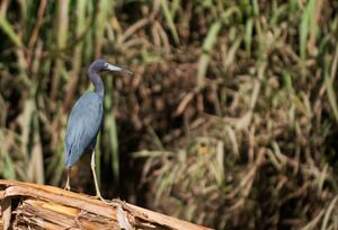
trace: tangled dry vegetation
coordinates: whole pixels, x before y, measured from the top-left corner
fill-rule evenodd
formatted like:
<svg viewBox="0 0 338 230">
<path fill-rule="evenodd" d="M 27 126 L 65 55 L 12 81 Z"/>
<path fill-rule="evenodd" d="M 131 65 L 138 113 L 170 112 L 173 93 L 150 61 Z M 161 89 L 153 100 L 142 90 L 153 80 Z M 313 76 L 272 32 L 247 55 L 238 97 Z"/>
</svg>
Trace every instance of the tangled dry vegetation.
<svg viewBox="0 0 338 230">
<path fill-rule="evenodd" d="M 68 1 L 31 3 L 20 1 L 13 3 L 3 0 L 0 7 L 0 25 L 2 38 L 0 60 L 0 107 L 1 171 L 1 177 L 60 184 L 62 176 L 63 132 L 68 111 L 75 97 L 86 89 L 85 66 L 96 56 L 104 55 L 117 64 L 122 63 L 134 71 L 133 79 L 104 79 L 107 86 L 104 129 L 100 139 L 100 151 L 102 155 L 96 160 L 101 167 L 102 181 L 105 191 L 113 191 L 128 199 L 179 217 L 220 229 L 272 229 L 277 228 L 300 229 L 338 229 L 337 188 L 337 132 L 338 110 L 336 99 L 336 80 L 338 61 L 338 2 L 321 0 L 257 1 L 168 1 L 164 0 L 144 1 L 118 1 L 115 5 L 108 0 L 95 3 L 84 1 Z M 114 183 L 110 179 L 113 173 Z"/>
</svg>

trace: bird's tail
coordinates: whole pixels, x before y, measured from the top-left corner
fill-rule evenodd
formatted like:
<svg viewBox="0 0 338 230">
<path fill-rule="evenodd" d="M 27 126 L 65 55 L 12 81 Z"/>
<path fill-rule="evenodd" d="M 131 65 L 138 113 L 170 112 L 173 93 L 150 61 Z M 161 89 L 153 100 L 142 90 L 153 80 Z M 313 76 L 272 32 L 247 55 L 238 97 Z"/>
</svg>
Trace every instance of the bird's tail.
<svg viewBox="0 0 338 230">
<path fill-rule="evenodd" d="M 70 159 L 72 146 L 67 147 L 65 144 L 64 157 L 64 163 L 67 168 L 71 166 L 71 164 Z"/>
</svg>

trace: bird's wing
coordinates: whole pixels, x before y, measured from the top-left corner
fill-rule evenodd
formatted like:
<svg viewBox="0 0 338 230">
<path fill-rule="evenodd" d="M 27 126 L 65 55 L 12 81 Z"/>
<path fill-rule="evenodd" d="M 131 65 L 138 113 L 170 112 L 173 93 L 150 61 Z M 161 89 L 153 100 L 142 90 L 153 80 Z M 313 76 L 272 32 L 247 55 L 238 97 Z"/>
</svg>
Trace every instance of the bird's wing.
<svg viewBox="0 0 338 230">
<path fill-rule="evenodd" d="M 102 99 L 94 93 L 87 93 L 80 98 L 73 107 L 69 117 L 67 129 L 66 133 L 65 146 L 65 164 L 69 166 L 73 165 L 77 161 L 87 148 L 89 148 L 91 144 L 95 143 L 97 135 L 102 123 L 103 111 Z"/>
</svg>

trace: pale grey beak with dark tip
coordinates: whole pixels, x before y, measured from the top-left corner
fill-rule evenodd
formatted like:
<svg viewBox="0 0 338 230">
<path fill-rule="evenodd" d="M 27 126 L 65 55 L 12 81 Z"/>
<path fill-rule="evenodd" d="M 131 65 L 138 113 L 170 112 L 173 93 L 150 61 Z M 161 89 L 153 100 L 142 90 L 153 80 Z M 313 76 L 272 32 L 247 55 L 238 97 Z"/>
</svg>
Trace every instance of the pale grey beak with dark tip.
<svg viewBox="0 0 338 230">
<path fill-rule="evenodd" d="M 108 63 L 105 63 L 104 65 L 107 71 L 108 70 L 114 72 L 121 72 L 122 70 L 122 68 Z"/>
<path fill-rule="evenodd" d="M 118 72 L 122 74 L 132 75 L 132 72 L 128 70 L 114 65 L 108 63 L 104 63 L 106 64 L 104 65 L 106 69 L 106 70 L 114 72 Z"/>
</svg>

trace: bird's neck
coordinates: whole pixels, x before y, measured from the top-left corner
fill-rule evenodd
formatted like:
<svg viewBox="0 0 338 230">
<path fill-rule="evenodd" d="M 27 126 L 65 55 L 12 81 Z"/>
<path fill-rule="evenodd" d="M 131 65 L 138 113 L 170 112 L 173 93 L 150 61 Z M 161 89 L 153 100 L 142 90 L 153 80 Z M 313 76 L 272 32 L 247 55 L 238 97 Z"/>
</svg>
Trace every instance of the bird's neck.
<svg viewBox="0 0 338 230">
<path fill-rule="evenodd" d="M 88 71 L 89 78 L 94 85 L 95 87 L 95 93 L 102 97 L 104 96 L 104 85 L 102 80 L 98 74 L 97 72 L 93 71 Z"/>
</svg>

